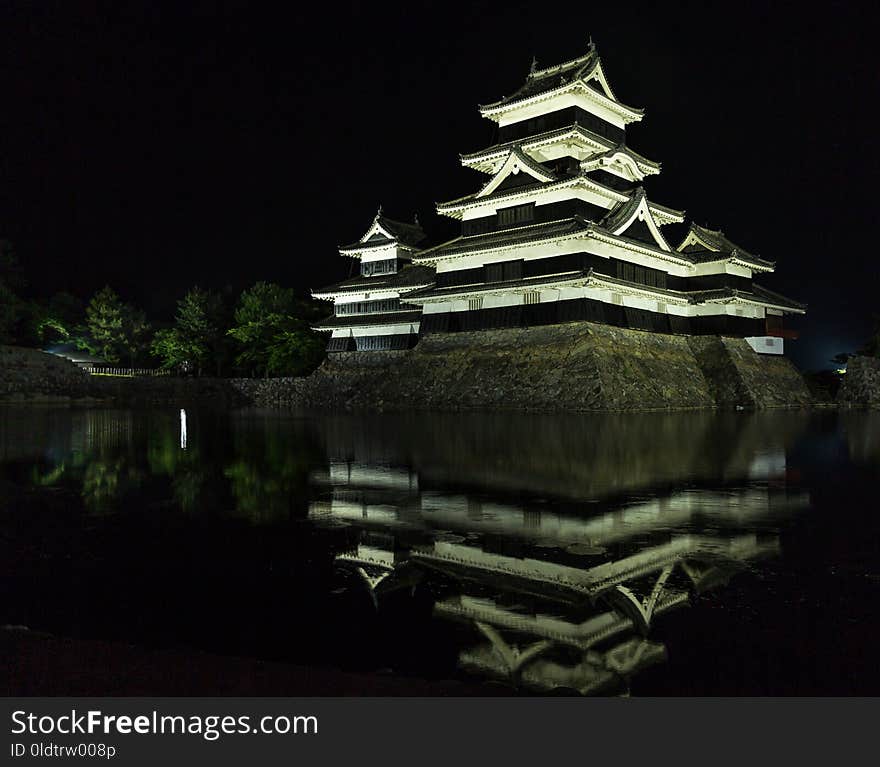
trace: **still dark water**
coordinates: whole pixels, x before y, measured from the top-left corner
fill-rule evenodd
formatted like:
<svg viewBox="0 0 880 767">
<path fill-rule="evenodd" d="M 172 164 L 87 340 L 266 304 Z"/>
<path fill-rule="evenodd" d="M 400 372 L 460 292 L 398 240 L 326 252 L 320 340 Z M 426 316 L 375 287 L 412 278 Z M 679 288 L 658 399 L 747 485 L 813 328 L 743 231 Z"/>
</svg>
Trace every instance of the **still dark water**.
<svg viewBox="0 0 880 767">
<path fill-rule="evenodd" d="M 880 455 L 880 413 L 857 412 L 594 415 L 459 415 L 309 416 L 260 411 L 212 412 L 175 409 L 130 410 L 0 407 L 0 621 L 66 637 L 123 641 L 150 648 L 178 648 L 418 679 L 497 680 L 516 692 L 655 695 L 880 694 L 880 522 L 876 492 Z"/>
</svg>

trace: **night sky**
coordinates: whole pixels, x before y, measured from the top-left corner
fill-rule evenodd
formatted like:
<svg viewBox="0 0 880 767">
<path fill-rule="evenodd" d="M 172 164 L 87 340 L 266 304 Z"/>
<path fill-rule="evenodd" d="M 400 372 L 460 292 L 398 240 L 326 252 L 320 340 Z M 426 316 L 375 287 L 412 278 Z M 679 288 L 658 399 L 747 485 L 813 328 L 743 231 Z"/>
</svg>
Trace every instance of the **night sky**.
<svg viewBox="0 0 880 767">
<path fill-rule="evenodd" d="M 522 85 L 534 55 L 542 67 L 580 55 L 593 35 L 615 94 L 625 103 L 647 109 L 644 122 L 628 126 L 628 144 L 664 167 L 646 183 L 650 197 L 717 229 L 748 250 L 777 263 L 777 274 L 760 279 L 763 284 L 809 304 L 808 317 L 796 322 L 803 336 L 787 348 L 804 368 L 825 368 L 831 356 L 863 342 L 877 310 L 878 254 L 874 243 L 878 74 L 875 4 L 825 2 L 814 15 L 803 3 L 494 3 L 319 4 L 258 13 L 245 3 L 161 2 L 0 2 L 0 236 L 13 241 L 37 295 L 66 289 L 86 297 L 107 282 L 155 319 L 170 316 L 176 299 L 191 285 L 240 289 L 262 279 L 281 282 L 300 292 L 345 278 L 349 266 L 335 248 L 362 236 L 381 202 L 387 215 L 409 221 L 416 211 L 433 242 L 456 234 L 454 222 L 437 217 L 433 204 L 475 191 L 486 177 L 460 167 L 457 155 L 492 144 L 494 124 L 478 116 L 477 105 L 497 100 Z"/>
</svg>

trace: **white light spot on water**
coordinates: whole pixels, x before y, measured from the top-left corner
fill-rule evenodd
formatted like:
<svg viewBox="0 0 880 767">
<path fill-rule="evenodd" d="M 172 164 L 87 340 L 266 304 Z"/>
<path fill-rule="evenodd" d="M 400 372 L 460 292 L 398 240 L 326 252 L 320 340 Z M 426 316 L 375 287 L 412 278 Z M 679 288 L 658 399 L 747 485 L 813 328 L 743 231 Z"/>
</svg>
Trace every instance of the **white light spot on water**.
<svg viewBox="0 0 880 767">
<path fill-rule="evenodd" d="M 180 409 L 180 449 L 187 449 L 187 430 L 186 413 L 185 409 Z"/>
</svg>

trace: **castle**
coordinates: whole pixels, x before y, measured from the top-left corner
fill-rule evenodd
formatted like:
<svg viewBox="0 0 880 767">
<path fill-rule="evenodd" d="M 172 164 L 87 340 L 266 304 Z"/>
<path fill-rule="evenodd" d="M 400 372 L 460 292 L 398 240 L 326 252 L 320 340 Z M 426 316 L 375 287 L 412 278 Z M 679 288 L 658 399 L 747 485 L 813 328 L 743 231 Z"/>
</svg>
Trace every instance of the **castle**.
<svg viewBox="0 0 880 767">
<path fill-rule="evenodd" d="M 674 247 L 663 234 L 664 225 L 684 222 L 684 212 L 650 200 L 646 191 L 647 177 L 659 174 L 661 166 L 628 147 L 625 127 L 644 118 L 644 111 L 622 103 L 611 88 L 592 40 L 583 56 L 544 69 L 533 64 L 524 84 L 509 96 L 480 108 L 483 117 L 497 123 L 497 143 L 461 157 L 462 164 L 488 177 L 478 191 L 437 205 L 437 213 L 461 221 L 461 235 L 437 245 L 429 244 L 417 218 L 409 224 L 386 217 L 381 207 L 360 241 L 338 248 L 341 255 L 359 262 L 359 275 L 311 293 L 314 298 L 333 301 L 333 315 L 315 325 L 316 330 L 329 331 L 328 352 L 409 349 L 426 335 L 559 324 L 584 321 L 650 332 L 689 336 L 712 335 L 744 338 L 756 353 L 781 355 L 790 332 L 783 327 L 784 316 L 803 314 L 806 306 L 760 286 L 756 281 L 776 265 L 745 250 L 720 232 L 691 223 L 684 239 Z"/>
</svg>

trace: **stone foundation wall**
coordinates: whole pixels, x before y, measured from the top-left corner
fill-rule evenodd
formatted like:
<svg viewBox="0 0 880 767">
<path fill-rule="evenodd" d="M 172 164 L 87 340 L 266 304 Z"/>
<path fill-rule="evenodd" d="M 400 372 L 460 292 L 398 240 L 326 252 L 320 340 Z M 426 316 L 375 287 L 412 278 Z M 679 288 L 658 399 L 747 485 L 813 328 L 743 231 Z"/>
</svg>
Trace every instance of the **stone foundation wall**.
<svg viewBox="0 0 880 767">
<path fill-rule="evenodd" d="M 349 410 L 460 409 L 502 409 L 542 411 L 613 411 L 728 407 L 786 407 L 807 405 L 813 400 L 802 377 L 789 359 L 756 354 L 743 339 L 664 335 L 589 323 L 575 323 L 553 326 L 427 335 L 410 351 L 332 354 L 313 375 L 290 384 L 275 378 L 256 391 L 257 405 L 293 404 L 316 408 Z"/>
<path fill-rule="evenodd" d="M 77 366 L 64 359 L 37 350 L 8 346 L 0 346 L 0 401 L 64 401 L 73 398 L 83 398 L 92 396 L 91 377 Z"/>
<path fill-rule="evenodd" d="M 332 354 L 313 376 L 305 392 L 310 405 L 354 409 L 385 408 L 463 409 L 480 408 L 528 410 L 611 410 L 710 407 L 715 404 L 706 381 L 696 367 L 685 338 L 637 332 L 608 326 L 581 323 L 552 326 L 428 335 L 411 351 L 372 355 L 353 353 Z"/>
<path fill-rule="evenodd" d="M 838 396 L 838 401 L 843 404 L 852 405 L 866 405 L 874 407 L 880 407 L 880 358 L 872 357 L 852 357 L 847 364 L 847 371 L 845 375 Z"/>
<path fill-rule="evenodd" d="M 717 406 L 736 406 L 764 408 L 810 405 L 814 400 L 802 375 L 788 359 L 783 356 L 757 354 L 744 339 L 713 336 L 698 336 L 689 338 L 689 345 L 704 375 L 709 383 Z"/>
<path fill-rule="evenodd" d="M 109 402 L 126 405 L 217 403 L 223 405 L 245 404 L 249 399 L 228 380 L 207 378 L 133 377 L 92 376 L 70 361 L 38 350 L 0 345 L 0 401 L 13 402 Z"/>
<path fill-rule="evenodd" d="M 812 401 L 802 377 L 786 358 L 757 355 L 742 339 L 664 335 L 584 322 L 550 326 L 428 335 L 409 351 L 334 353 L 308 378 L 243 379 L 91 378 L 68 362 L 30 351 L 52 361 L 53 371 L 59 364 L 73 369 L 47 386 L 64 390 L 63 379 L 69 382 L 70 392 L 126 404 L 188 403 L 251 404 L 263 407 L 302 407 L 336 410 L 485 409 L 531 411 L 613 411 L 729 407 L 775 407 L 805 405 Z M 41 387 L 39 374 L 16 384 L 22 391 Z"/>
</svg>

